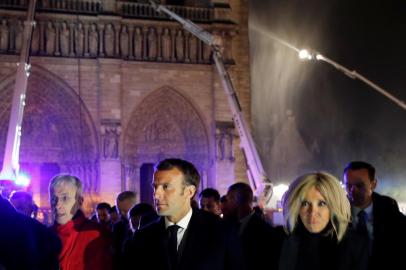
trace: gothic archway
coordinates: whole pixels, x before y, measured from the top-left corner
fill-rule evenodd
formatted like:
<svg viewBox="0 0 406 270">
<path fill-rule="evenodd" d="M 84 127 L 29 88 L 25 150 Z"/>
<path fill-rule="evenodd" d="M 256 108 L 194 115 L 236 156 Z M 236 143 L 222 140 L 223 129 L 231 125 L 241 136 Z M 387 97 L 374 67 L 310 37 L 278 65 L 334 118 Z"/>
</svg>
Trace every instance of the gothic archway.
<svg viewBox="0 0 406 270">
<path fill-rule="evenodd" d="M 42 164 L 57 164 L 62 172 L 72 173 L 81 178 L 84 183 L 84 191 L 90 194 L 98 191 L 99 183 L 99 165 L 98 161 L 99 151 L 98 139 L 93 120 L 78 94 L 65 82 L 50 72 L 38 66 L 33 66 L 31 75 L 28 82 L 26 105 L 24 111 L 20 152 L 20 162 L 32 168 L 43 168 Z M 11 106 L 15 75 L 13 73 L 0 84 L 0 159 L 3 157 Z"/>
<path fill-rule="evenodd" d="M 143 164 L 150 163 L 155 163 L 165 158 L 174 157 L 185 159 L 193 163 L 201 173 L 202 177 L 202 185 L 205 186 L 210 175 L 209 171 L 210 163 L 209 139 L 207 129 L 204 121 L 196 106 L 184 95 L 170 87 L 163 87 L 148 95 L 133 112 L 129 121 L 123 137 L 123 147 L 124 179 L 124 187 L 132 189 L 137 189 L 139 176 L 139 169 Z"/>
</svg>

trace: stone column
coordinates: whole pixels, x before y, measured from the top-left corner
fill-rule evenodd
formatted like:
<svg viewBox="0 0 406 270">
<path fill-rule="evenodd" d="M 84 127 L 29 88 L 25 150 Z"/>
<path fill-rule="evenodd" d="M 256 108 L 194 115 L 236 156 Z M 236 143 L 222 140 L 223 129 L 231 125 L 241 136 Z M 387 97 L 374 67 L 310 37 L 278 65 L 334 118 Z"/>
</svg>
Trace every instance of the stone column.
<svg viewBox="0 0 406 270">
<path fill-rule="evenodd" d="M 145 26 L 142 27 L 142 31 L 143 43 L 142 41 L 143 47 L 143 58 L 144 60 L 148 60 L 148 51 L 147 49 L 148 45 L 147 40 L 149 28 Z"/>
<path fill-rule="evenodd" d="M 74 47 L 74 35 L 75 23 L 71 22 L 69 24 L 70 33 L 69 40 L 70 45 L 69 48 L 69 55 L 70 57 L 74 57 L 75 56 Z"/>
<path fill-rule="evenodd" d="M 39 26 L 39 37 L 40 35 L 39 44 L 39 53 L 40 55 L 45 54 L 45 42 L 44 44 L 45 38 L 44 34 L 45 30 L 45 23 L 44 21 L 40 21 L 38 22 Z"/>
<path fill-rule="evenodd" d="M 156 36 L 157 42 L 157 61 L 162 61 L 162 39 L 161 41 L 162 35 L 162 27 L 158 26 L 156 30 L 157 38 Z"/>
<path fill-rule="evenodd" d="M 190 63 L 191 59 L 190 61 L 190 49 L 189 51 L 190 45 L 189 47 L 190 36 L 191 34 L 187 31 L 184 32 L 184 36 L 185 42 L 184 41 L 185 46 L 184 57 L 186 63 Z"/>
<path fill-rule="evenodd" d="M 100 57 L 104 57 L 104 31 L 105 25 L 102 23 L 98 23 L 99 39 L 98 38 L 99 44 L 99 55 Z"/>
<path fill-rule="evenodd" d="M 121 29 L 120 28 L 120 24 L 116 23 L 114 23 L 113 26 L 114 26 L 115 34 L 115 48 L 114 55 L 115 57 L 119 57 L 120 55 L 120 44 L 120 33 Z M 112 0 L 111 2 L 113 2 Z"/>
<path fill-rule="evenodd" d="M 88 23 L 84 23 L 83 25 L 84 29 L 84 55 L 85 57 L 89 57 L 89 41 L 88 37 L 89 29 L 89 25 Z"/>
<path fill-rule="evenodd" d="M 59 22 L 55 22 L 54 24 L 56 33 L 55 44 L 55 50 L 54 55 L 56 56 L 60 56 L 61 54 L 59 49 L 60 45 L 59 42 L 60 44 L 59 40 L 60 36 L 60 24 Z"/>
<path fill-rule="evenodd" d="M 134 59 L 134 29 L 134 25 L 130 24 L 129 26 L 128 24 L 129 41 L 128 47 L 129 49 L 129 59 L 132 60 Z"/>
<path fill-rule="evenodd" d="M 175 53 L 176 49 L 176 39 L 177 29 L 170 29 L 171 41 L 172 42 L 171 47 L 171 62 L 176 62 L 176 57 Z"/>
<path fill-rule="evenodd" d="M 117 194 L 121 192 L 122 190 L 120 183 L 122 176 L 121 163 L 119 157 L 119 146 L 121 130 L 121 126 L 119 120 L 113 119 L 102 119 L 100 129 L 101 136 L 100 169 L 100 191 L 99 193 L 102 198 L 108 202 L 113 203 Z"/>
</svg>

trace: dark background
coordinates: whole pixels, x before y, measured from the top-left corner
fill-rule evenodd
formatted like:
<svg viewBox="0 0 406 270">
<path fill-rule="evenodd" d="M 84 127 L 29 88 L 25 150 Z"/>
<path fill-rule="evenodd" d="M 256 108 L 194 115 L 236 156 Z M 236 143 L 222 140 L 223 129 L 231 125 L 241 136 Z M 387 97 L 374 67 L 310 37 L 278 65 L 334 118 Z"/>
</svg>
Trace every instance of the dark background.
<svg viewBox="0 0 406 270">
<path fill-rule="evenodd" d="M 401 0 L 370 1 L 358 0 L 354 1 L 340 0 L 317 1 L 281 0 L 250 0 L 250 24 L 252 107 L 254 134 L 264 165 L 270 177 L 275 183 L 290 182 L 293 176 L 312 170 L 327 170 L 342 179 L 342 170 L 347 162 L 353 160 L 365 160 L 377 167 L 378 191 L 393 196 L 400 202 L 406 202 L 406 111 L 361 81 L 351 79 L 327 63 L 314 61 L 308 62 L 300 61 L 295 51 L 272 38 L 276 36 L 295 46 L 311 48 L 351 70 L 355 70 L 400 99 L 406 102 L 406 2 Z M 288 114 L 293 115 L 295 121 L 290 126 L 286 126 Z"/>
</svg>

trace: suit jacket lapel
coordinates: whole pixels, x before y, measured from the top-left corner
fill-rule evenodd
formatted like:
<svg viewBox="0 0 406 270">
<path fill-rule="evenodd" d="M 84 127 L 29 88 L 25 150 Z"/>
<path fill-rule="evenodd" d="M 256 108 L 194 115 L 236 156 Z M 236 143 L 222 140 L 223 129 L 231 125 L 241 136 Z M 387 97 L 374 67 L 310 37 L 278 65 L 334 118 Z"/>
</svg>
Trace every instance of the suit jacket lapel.
<svg viewBox="0 0 406 270">
<path fill-rule="evenodd" d="M 190 263 L 191 265 L 190 259 L 195 257 L 196 255 L 194 254 L 200 254 L 196 252 L 196 245 L 193 244 L 199 242 L 198 238 L 198 234 L 196 231 L 196 226 L 198 226 L 196 213 L 197 212 L 193 211 L 192 216 L 184 234 L 178 250 L 178 255 L 179 269 L 186 269 L 190 268 Z"/>
<path fill-rule="evenodd" d="M 158 247 L 161 249 L 162 253 L 162 261 L 163 259 L 165 266 L 166 264 L 166 269 L 171 269 L 170 260 L 168 250 L 168 242 L 169 236 L 165 226 L 165 221 L 164 217 L 161 217 L 158 222 L 158 226 L 159 234 L 157 234 L 158 239 L 157 239 L 160 246 Z"/>
</svg>

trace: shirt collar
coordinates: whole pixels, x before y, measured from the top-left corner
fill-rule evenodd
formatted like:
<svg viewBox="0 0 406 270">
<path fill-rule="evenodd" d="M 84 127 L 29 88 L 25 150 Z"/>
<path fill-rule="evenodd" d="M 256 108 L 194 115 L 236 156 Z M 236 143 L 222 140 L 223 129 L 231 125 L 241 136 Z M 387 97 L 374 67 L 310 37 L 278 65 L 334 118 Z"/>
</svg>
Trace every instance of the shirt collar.
<svg viewBox="0 0 406 270">
<path fill-rule="evenodd" d="M 190 221 L 193 212 L 191 207 L 190 209 L 186 215 L 177 223 L 176 222 L 176 226 L 177 225 L 183 229 L 186 229 Z M 168 228 L 170 226 L 175 224 L 175 223 L 172 222 L 167 219 L 167 217 L 165 217 L 165 228 Z"/>
<path fill-rule="evenodd" d="M 368 218 L 368 219 L 372 216 L 373 206 L 373 202 L 371 202 L 371 204 L 369 206 L 364 209 L 359 208 L 357 207 L 353 207 L 353 216 L 357 216 L 360 211 L 363 210 L 366 214 Z"/>
</svg>

